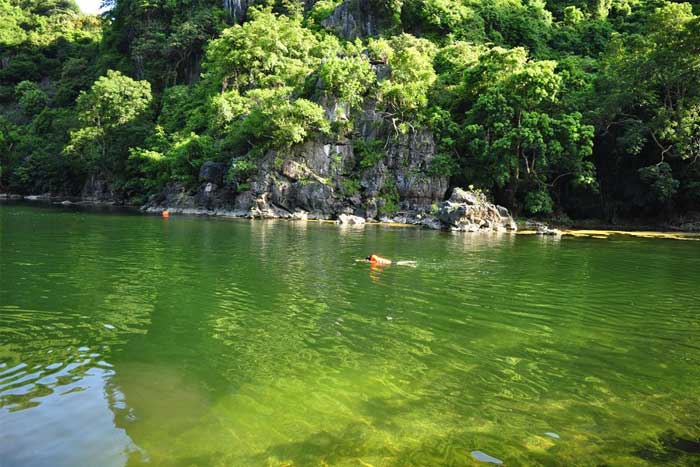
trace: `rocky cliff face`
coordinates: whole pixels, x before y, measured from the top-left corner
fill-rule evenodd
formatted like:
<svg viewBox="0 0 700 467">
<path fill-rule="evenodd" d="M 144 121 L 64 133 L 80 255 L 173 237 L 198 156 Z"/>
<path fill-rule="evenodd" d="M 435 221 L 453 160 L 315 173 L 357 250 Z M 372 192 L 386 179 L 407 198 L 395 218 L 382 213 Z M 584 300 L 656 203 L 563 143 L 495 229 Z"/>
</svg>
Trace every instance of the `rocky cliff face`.
<svg viewBox="0 0 700 467">
<path fill-rule="evenodd" d="M 450 183 L 447 177 L 433 172 L 431 168 L 437 150 L 432 131 L 423 127 L 416 127 L 403 134 L 378 108 L 377 101 L 367 99 L 361 109 L 354 112 L 332 98 L 324 96 L 318 99 L 330 121 L 350 119 L 354 124 L 351 131 L 328 136 L 320 136 L 286 151 L 270 150 L 254 163 L 258 169 L 244 181 L 228 179 L 228 171 L 239 160 L 233 159 L 228 164 L 208 162 L 203 165 L 199 174 L 200 186 L 193 192 L 178 184 L 172 184 L 160 195 L 152 197 L 144 209 L 153 213 L 166 209 L 175 212 L 228 215 L 261 218 L 336 219 L 349 216 L 365 219 L 421 224 L 434 228 L 449 228 L 457 230 L 478 230 L 484 228 L 502 230 L 510 226 L 508 214 L 500 211 L 482 199 L 450 199 L 447 206 L 443 202 Z M 377 65 L 374 70 L 380 80 L 391 72 L 386 65 Z M 465 203 L 472 207 L 463 208 Z"/>
<path fill-rule="evenodd" d="M 81 193 L 81 199 L 88 202 L 95 203 L 107 203 L 114 202 L 115 198 L 117 197 L 112 187 L 103 179 L 94 175 L 89 177 Z"/>
<path fill-rule="evenodd" d="M 323 27 L 341 37 L 350 40 L 360 37 L 377 36 L 387 20 L 378 12 L 380 8 L 377 4 L 373 4 L 373 0 L 344 0 L 331 14 L 331 15 L 320 23 Z M 234 23 L 242 23 L 246 18 L 248 10 L 252 5 L 265 3 L 260 0 L 222 0 L 222 7 Z M 305 11 L 309 11 L 315 4 L 317 0 L 296 0 L 302 3 Z"/>
<path fill-rule="evenodd" d="M 151 210 L 168 209 L 201 210 L 253 217 L 291 217 L 325 219 L 336 219 L 341 213 L 372 219 L 385 218 L 397 215 L 430 212 L 433 204 L 443 200 L 448 187 L 447 177 L 431 173 L 431 166 L 436 150 L 433 134 L 426 128 L 414 128 L 406 133 L 399 132 L 393 123 L 377 110 L 377 102 L 368 98 L 360 110 L 353 113 L 343 104 L 325 95 L 319 82 L 319 104 L 324 108 L 327 120 L 333 121 L 351 119 L 354 123 L 351 131 L 311 140 L 288 151 L 268 151 L 260 160 L 256 160 L 257 171 L 243 183 L 227 182 L 226 174 L 235 159 L 228 164 L 205 163 L 200 173 L 200 186 L 195 193 L 189 193 L 181 186 L 173 184 L 162 194 L 151 199 L 146 208 Z M 386 65 L 377 65 L 374 70 L 380 80 L 391 72 Z"/>
<path fill-rule="evenodd" d="M 322 26 L 339 36 L 349 40 L 361 37 L 373 36 L 378 35 L 382 24 L 382 17 L 377 14 L 377 6 L 372 4 L 372 0 L 344 0 L 333 12 L 330 16 L 321 22 Z"/>
<path fill-rule="evenodd" d="M 366 133 L 359 139 L 352 141 L 313 140 L 295 148 L 288 154 L 270 150 L 259 162 L 257 173 L 250 179 L 249 189 L 242 190 L 234 183 L 227 183 L 225 175 L 229 168 L 226 164 L 206 163 L 200 172 L 200 186 L 195 193 L 189 193 L 181 185 L 171 185 L 163 194 L 153 197 L 146 207 L 152 211 L 165 209 L 190 211 L 199 210 L 258 218 L 289 218 L 334 219 L 341 214 L 351 214 L 372 219 L 409 213 L 430 212 L 433 204 L 442 200 L 448 186 L 447 177 L 430 174 L 428 170 L 435 153 L 435 144 L 431 133 L 423 128 L 390 138 L 382 144 L 383 158 L 370 168 L 358 171 L 359 156 L 355 148 L 359 141 L 385 141 Z M 377 131 L 370 125 L 366 125 L 366 131 Z"/>
</svg>

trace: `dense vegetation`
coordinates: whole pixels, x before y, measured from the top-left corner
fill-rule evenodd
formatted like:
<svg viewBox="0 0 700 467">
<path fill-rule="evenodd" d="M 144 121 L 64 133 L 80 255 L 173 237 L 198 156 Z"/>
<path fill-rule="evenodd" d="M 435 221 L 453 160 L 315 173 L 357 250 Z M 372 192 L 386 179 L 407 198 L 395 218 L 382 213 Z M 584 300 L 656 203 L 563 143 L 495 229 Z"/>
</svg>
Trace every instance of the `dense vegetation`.
<svg viewBox="0 0 700 467">
<path fill-rule="evenodd" d="M 268 149 L 284 150 L 313 137 L 343 138 L 352 136 L 354 111 L 370 101 L 399 134 L 420 126 L 429 127 L 437 137 L 439 152 L 430 170 L 450 176 L 453 185 L 474 185 L 518 211 L 533 214 L 565 213 L 579 217 L 667 217 L 692 210 L 700 200 L 700 21 L 692 5 L 661 0 L 471 0 L 347 0 L 348 4 L 368 3 L 379 31 L 375 36 L 343 40 L 322 25 L 340 3 L 334 0 L 261 2 L 242 13 L 235 2 L 219 0 L 107 0 L 102 18 L 81 15 L 72 0 L 0 0 L 0 192 L 77 194 L 91 177 L 105 180 L 124 200 L 139 203 L 174 180 L 194 187 L 203 161 L 230 162 L 229 178 L 243 190 L 261 155 Z M 376 146 L 364 141 L 355 149 L 364 155 L 359 170 L 376 162 Z M 321 104 L 332 98 L 342 103 L 339 118 L 330 123 Z M 379 79 L 374 67 L 388 64 L 392 73 Z M 349 189 L 358 189 L 353 180 L 347 180 Z"/>
</svg>

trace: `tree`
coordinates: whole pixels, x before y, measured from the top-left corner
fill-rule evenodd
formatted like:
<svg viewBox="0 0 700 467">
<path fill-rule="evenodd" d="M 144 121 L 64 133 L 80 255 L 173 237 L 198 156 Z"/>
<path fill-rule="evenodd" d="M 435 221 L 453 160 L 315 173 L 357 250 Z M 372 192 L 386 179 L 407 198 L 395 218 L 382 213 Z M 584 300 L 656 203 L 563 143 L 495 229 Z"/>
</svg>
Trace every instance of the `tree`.
<svg viewBox="0 0 700 467">
<path fill-rule="evenodd" d="M 525 50 L 495 48 L 482 55 L 476 65 L 466 70 L 461 90 L 463 96 L 458 108 L 465 108 L 461 137 L 465 148 L 465 167 L 471 178 L 480 179 L 486 186 L 503 190 L 510 205 L 516 205 L 516 196 L 521 188 L 538 192 L 537 205 L 532 211 L 541 210 L 552 203 L 542 202 L 550 189 L 567 179 L 586 184 L 593 184 L 592 163 L 587 159 L 591 155 L 593 128 L 584 124 L 580 112 L 565 113 L 558 108 L 561 77 L 555 72 L 556 62 L 529 60 Z"/>
<path fill-rule="evenodd" d="M 415 117 L 418 111 L 427 105 L 428 92 L 436 80 L 437 76 L 432 63 L 437 50 L 434 44 L 427 40 L 419 38 L 406 34 L 393 37 L 388 43 L 381 40 L 374 43 L 370 43 L 370 47 L 378 51 L 384 49 L 391 72 L 389 78 L 379 82 L 379 91 L 380 99 L 386 110 L 386 116 L 392 120 L 395 126 L 409 121 Z"/>
<path fill-rule="evenodd" d="M 31 117 L 40 113 L 48 104 L 48 97 L 46 93 L 40 89 L 36 83 L 29 81 L 23 81 L 16 85 L 15 91 L 19 106 L 26 115 Z"/>
<path fill-rule="evenodd" d="M 262 9 L 253 9 L 249 13 L 249 21 L 241 25 L 236 25 L 223 31 L 220 37 L 210 42 L 204 66 L 207 80 L 215 85 L 223 92 L 232 88 L 242 91 L 254 88 L 290 86 L 301 87 L 305 79 L 320 61 L 317 39 L 310 30 L 303 27 L 298 17 L 291 18 L 274 14 L 270 8 Z"/>
<path fill-rule="evenodd" d="M 602 59 L 602 69 L 597 78 L 596 92 L 599 97 L 598 118 L 603 134 L 613 141 L 612 162 L 604 161 L 624 174 L 608 181 L 610 191 L 622 191 L 621 196 L 628 192 L 632 202 L 645 199 L 644 204 L 670 206 L 669 200 L 679 193 L 679 179 L 685 178 L 688 186 L 692 186 L 696 180 L 685 176 L 691 172 L 691 165 L 700 155 L 698 138 L 700 99 L 700 83 L 697 78 L 697 71 L 700 67 L 700 18 L 694 15 L 690 3 L 664 3 L 644 15 L 636 31 L 626 34 L 618 34 L 613 37 Z M 604 166 L 604 174 L 611 170 Z"/>
<path fill-rule="evenodd" d="M 533 0 L 525 2 L 518 0 L 485 0 L 478 3 L 479 7 L 478 11 L 483 19 L 487 36 L 494 43 L 505 46 L 518 46 L 527 48 L 534 56 L 540 56 L 545 52 L 547 47 L 546 43 L 551 31 L 552 21 L 552 15 L 545 7 L 545 2 L 541 0 Z"/>
<path fill-rule="evenodd" d="M 116 71 L 109 70 L 106 75 L 99 78 L 87 92 L 81 92 L 77 100 L 77 110 L 81 128 L 71 132 L 71 140 L 65 151 L 77 154 L 89 165 L 99 170 L 113 172 L 117 162 L 114 158 L 120 156 L 110 152 L 110 145 L 114 143 L 117 136 L 117 131 L 126 126 L 135 122 L 148 108 L 152 100 L 150 85 L 147 81 L 136 81 Z"/>
<path fill-rule="evenodd" d="M 349 53 L 330 57 L 321 64 L 318 74 L 323 83 L 323 87 L 326 92 L 337 97 L 342 102 L 354 107 L 358 107 L 371 87 L 375 84 L 376 78 L 371 68 L 368 58 L 353 47 L 353 50 Z"/>
</svg>

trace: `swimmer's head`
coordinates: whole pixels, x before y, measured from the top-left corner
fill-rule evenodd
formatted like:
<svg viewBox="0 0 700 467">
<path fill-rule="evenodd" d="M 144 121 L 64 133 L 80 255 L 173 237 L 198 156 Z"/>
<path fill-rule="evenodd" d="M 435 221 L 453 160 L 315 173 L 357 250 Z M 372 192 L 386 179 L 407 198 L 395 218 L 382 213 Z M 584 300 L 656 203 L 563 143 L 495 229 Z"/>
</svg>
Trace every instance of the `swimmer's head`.
<svg viewBox="0 0 700 467">
<path fill-rule="evenodd" d="M 365 260 L 370 261 L 371 261 L 371 255 L 368 255 L 365 259 Z"/>
</svg>

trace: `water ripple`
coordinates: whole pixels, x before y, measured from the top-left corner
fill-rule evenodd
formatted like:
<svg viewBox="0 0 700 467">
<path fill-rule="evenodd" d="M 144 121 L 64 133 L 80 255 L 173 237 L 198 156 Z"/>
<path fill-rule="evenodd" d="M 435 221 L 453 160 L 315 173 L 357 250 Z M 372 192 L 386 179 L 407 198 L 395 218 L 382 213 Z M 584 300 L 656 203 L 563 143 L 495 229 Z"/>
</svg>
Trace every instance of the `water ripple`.
<svg viewBox="0 0 700 467">
<path fill-rule="evenodd" d="M 0 426 L 9 428 L 9 437 L 0 439 L 0 456 L 12 465 L 37 464 L 52 458 L 54 465 L 372 465 L 376 466 L 473 465 L 472 452 L 485 452 L 509 465 L 651 465 L 671 454 L 676 465 L 692 465 L 693 455 L 675 449 L 700 438 L 697 408 L 700 404 L 700 316 L 696 293 L 700 263 L 696 242 L 611 237 L 607 239 L 567 238 L 556 241 L 504 235 L 454 235 L 414 229 L 367 227 L 350 229 L 319 223 L 145 217 L 0 205 Z M 373 252 L 397 259 L 418 261 L 417 268 L 374 268 L 355 260 Z M 35 457 L 36 446 L 45 446 L 45 457 Z"/>
</svg>

